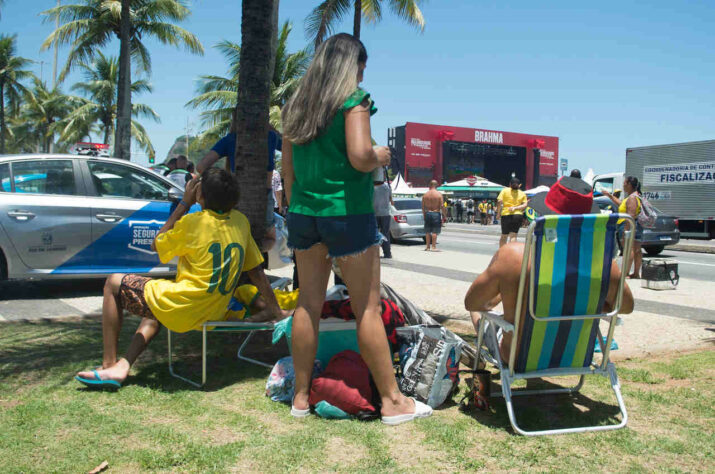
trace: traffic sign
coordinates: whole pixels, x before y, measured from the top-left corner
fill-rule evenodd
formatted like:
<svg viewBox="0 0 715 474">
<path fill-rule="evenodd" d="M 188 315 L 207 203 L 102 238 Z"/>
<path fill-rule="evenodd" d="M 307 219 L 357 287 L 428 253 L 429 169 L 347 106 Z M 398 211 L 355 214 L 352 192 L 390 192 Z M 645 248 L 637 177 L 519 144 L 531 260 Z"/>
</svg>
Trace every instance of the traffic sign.
<svg viewBox="0 0 715 474">
<path fill-rule="evenodd" d="M 568 160 L 562 158 L 560 161 L 560 167 L 562 171 L 566 171 L 568 168 Z"/>
</svg>

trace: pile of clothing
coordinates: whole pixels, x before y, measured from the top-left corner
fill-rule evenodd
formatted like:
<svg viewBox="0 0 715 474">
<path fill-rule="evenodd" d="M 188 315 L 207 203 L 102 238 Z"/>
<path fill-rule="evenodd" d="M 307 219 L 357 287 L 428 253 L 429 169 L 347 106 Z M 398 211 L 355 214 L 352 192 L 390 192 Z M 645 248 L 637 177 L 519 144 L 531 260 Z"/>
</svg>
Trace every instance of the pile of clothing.
<svg viewBox="0 0 715 474">
<path fill-rule="evenodd" d="M 396 375 L 400 389 L 403 393 L 436 408 L 450 398 L 456 390 L 459 382 L 458 369 L 465 345 L 464 341 L 417 310 L 402 298 L 389 297 L 395 292 L 384 284 L 381 303 L 383 322 L 392 352 L 396 357 Z M 367 366 L 358 352 L 355 333 L 353 342 L 331 347 L 332 353 L 327 356 L 319 350 L 319 360 L 315 363 L 309 401 L 316 414 L 327 419 L 344 419 L 353 418 L 368 420 L 379 418 L 380 398 Z M 273 369 L 266 386 L 266 395 L 275 401 L 290 403 L 293 397 L 294 376 L 291 357 L 280 359 Z M 326 323 L 330 321 L 350 321 L 355 319 L 349 298 L 336 298 L 325 302 L 321 316 Z M 291 321 L 287 320 L 274 334 L 274 341 L 284 333 L 289 338 Z M 333 289 L 328 293 L 346 295 Z M 406 311 L 411 318 L 406 317 Z"/>
</svg>

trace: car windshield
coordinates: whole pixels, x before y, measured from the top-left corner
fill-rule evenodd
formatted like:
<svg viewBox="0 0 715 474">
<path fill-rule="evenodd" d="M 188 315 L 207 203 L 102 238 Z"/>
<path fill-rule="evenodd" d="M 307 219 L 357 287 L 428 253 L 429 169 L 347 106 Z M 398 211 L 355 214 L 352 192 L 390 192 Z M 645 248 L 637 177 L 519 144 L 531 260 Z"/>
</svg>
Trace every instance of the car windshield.
<svg viewBox="0 0 715 474">
<path fill-rule="evenodd" d="M 412 210 L 421 209 L 422 205 L 421 200 L 417 199 L 411 199 L 407 200 L 394 200 L 394 207 L 398 210 Z"/>
</svg>

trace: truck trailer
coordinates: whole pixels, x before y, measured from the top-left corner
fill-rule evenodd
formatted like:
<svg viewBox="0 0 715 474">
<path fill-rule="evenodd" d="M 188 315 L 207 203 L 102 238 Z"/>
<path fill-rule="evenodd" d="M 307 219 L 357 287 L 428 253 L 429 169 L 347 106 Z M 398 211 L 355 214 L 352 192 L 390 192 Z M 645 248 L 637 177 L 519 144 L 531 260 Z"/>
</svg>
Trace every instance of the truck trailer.
<svg viewBox="0 0 715 474">
<path fill-rule="evenodd" d="M 626 149 L 626 176 L 636 176 L 641 183 L 643 196 L 664 213 L 675 216 L 679 221 L 679 227 L 682 237 L 715 239 L 715 140 L 695 142 L 630 148 Z"/>
</svg>

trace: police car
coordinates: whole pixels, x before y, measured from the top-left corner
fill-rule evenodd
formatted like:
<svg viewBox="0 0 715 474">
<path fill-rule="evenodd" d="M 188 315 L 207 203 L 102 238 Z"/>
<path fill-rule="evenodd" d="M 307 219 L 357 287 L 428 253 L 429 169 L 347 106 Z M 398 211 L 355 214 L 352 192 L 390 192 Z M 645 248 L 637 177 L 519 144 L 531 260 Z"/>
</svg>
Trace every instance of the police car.
<svg viewBox="0 0 715 474">
<path fill-rule="evenodd" d="M 151 250 L 152 241 L 183 195 L 183 190 L 166 178 L 125 160 L 73 155 L 38 155 L 0 155 L 0 279 L 102 277 L 112 273 L 137 273 L 152 276 L 170 276 L 176 273 L 176 260 L 167 265 L 160 262 L 156 253 Z M 284 257 L 275 259 L 279 267 L 286 263 Z M 200 211 L 200 206 L 194 205 L 190 212 Z"/>
</svg>

